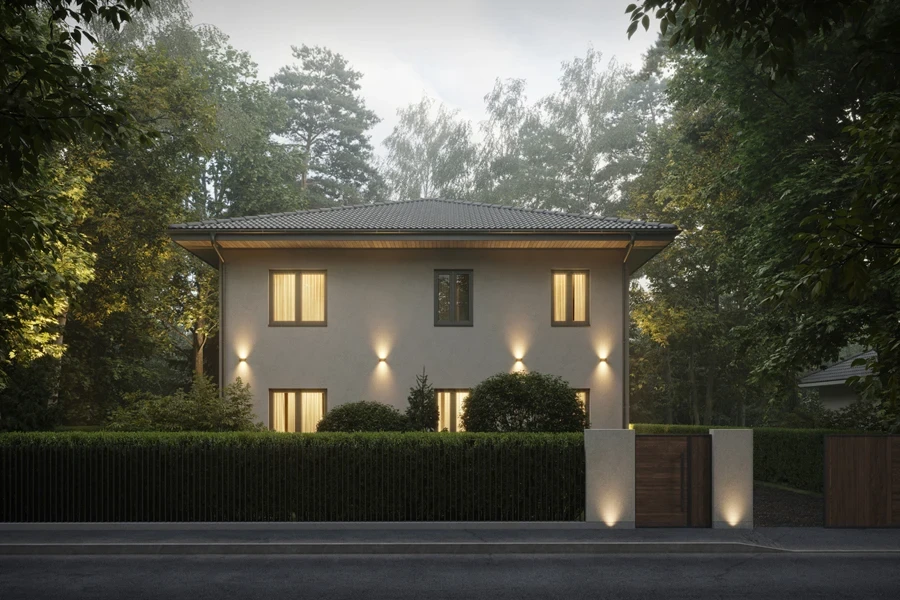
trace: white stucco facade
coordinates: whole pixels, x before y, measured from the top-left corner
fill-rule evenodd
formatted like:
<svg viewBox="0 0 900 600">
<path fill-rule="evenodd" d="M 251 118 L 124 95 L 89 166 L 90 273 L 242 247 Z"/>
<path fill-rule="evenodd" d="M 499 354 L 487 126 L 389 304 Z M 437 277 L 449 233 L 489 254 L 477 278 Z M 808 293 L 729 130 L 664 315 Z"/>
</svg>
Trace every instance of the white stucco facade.
<svg viewBox="0 0 900 600">
<path fill-rule="evenodd" d="M 405 409 L 407 396 L 423 366 L 435 389 L 469 389 L 490 375 L 519 368 L 559 375 L 573 387 L 589 389 L 591 428 L 622 428 L 626 417 L 627 348 L 624 333 L 627 298 L 623 262 L 626 252 L 619 249 L 325 249 L 321 248 L 251 249 L 222 249 L 222 374 L 226 384 L 238 376 L 251 385 L 257 419 L 269 425 L 269 389 L 326 389 L 328 409 L 352 401 L 373 400 Z M 314 327 L 269 327 L 269 271 L 279 269 L 326 270 L 327 325 Z M 436 269 L 470 269 L 473 273 L 473 326 L 439 327 L 434 325 L 434 273 Z M 551 270 L 586 269 L 590 271 L 590 326 L 551 327 Z"/>
</svg>

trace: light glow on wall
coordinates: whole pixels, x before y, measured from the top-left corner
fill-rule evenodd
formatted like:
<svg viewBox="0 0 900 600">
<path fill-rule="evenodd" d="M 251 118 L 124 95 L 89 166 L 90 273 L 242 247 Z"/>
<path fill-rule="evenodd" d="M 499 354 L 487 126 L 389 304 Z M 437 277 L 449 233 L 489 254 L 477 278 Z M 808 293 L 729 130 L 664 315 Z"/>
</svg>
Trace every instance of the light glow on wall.
<svg viewBox="0 0 900 600">
<path fill-rule="evenodd" d="M 721 505 L 721 513 L 726 523 L 732 527 L 736 527 L 747 519 L 748 507 L 741 494 L 735 490 L 727 494 Z"/>
<path fill-rule="evenodd" d="M 601 517 L 602 522 L 609 527 L 614 527 L 621 519 L 623 508 L 623 503 L 620 498 L 612 495 L 604 500 L 598 511 Z"/>
</svg>

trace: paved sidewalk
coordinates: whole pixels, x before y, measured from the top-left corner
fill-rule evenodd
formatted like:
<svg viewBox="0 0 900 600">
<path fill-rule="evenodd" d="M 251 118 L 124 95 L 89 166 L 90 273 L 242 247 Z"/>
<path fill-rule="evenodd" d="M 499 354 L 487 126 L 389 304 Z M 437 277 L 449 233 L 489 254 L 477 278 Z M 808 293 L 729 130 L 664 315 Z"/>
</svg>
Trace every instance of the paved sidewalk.
<svg viewBox="0 0 900 600">
<path fill-rule="evenodd" d="M 120 524 L 0 524 L 0 555 L 49 554 L 548 554 L 667 553 L 881 552 L 900 553 L 900 530 L 843 530 L 812 528 L 761 528 L 752 530 L 674 529 L 607 529 L 593 524 L 579 523 L 246 523 L 143 524 L 124 523 Z"/>
</svg>

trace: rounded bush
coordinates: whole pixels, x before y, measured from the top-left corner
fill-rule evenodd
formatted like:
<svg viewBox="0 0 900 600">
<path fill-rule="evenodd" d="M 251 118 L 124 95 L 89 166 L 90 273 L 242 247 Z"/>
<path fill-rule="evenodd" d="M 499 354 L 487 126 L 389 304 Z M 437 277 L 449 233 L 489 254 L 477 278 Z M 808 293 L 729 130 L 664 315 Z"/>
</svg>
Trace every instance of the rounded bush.
<svg viewBox="0 0 900 600">
<path fill-rule="evenodd" d="M 582 431 L 586 425 L 586 417 L 573 389 L 561 377 L 533 372 L 501 373 L 488 378 L 476 386 L 465 403 L 462 421 L 466 431 L 473 432 L 571 432 Z"/>
<path fill-rule="evenodd" d="M 408 429 L 408 420 L 398 410 L 390 406 L 376 402 L 366 401 L 357 402 L 341 405 L 329 411 L 319 423 L 316 431 L 323 432 L 367 432 L 390 431 L 404 431 Z"/>
</svg>

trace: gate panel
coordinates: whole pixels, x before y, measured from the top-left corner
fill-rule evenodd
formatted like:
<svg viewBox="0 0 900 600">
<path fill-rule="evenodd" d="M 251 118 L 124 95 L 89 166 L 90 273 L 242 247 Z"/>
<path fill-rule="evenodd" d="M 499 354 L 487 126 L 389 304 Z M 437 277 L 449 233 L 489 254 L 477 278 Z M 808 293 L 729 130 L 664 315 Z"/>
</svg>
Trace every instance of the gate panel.
<svg viewBox="0 0 900 600">
<path fill-rule="evenodd" d="M 712 440 L 710 436 L 689 436 L 688 441 L 691 461 L 689 471 L 690 508 L 689 525 L 693 527 L 712 527 Z"/>
<path fill-rule="evenodd" d="M 847 435 L 843 436 L 826 436 L 825 441 L 825 527 L 884 527 L 900 523 L 893 520 L 892 499 L 892 471 L 897 470 L 892 455 L 892 446 L 897 442 L 886 436 Z"/>
<path fill-rule="evenodd" d="M 638 435 L 635 439 L 635 518 L 637 527 L 711 527 L 711 440 L 710 436 Z"/>
</svg>

